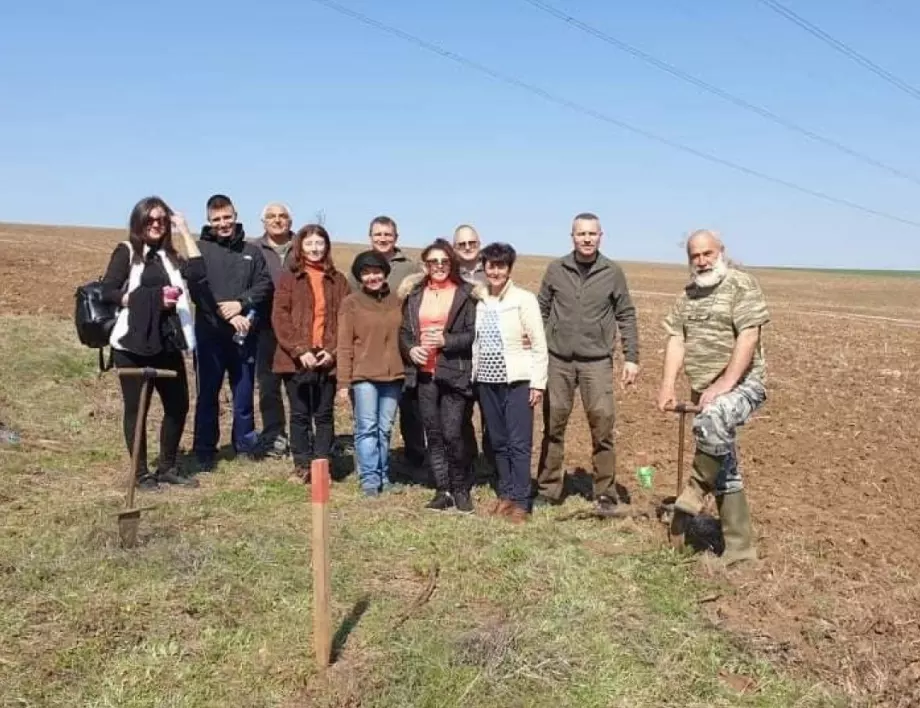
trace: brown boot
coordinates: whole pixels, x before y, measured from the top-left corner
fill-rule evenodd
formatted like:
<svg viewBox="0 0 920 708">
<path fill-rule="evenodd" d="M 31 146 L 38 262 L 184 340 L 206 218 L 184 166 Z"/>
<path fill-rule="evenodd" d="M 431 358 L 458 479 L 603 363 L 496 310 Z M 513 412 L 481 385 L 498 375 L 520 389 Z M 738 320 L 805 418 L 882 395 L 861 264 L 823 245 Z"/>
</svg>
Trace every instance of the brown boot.
<svg viewBox="0 0 920 708">
<path fill-rule="evenodd" d="M 741 490 L 716 497 L 725 546 L 722 558 L 726 565 L 732 565 L 739 562 L 757 559 L 757 552 L 753 542 L 753 536 L 749 508 L 744 491 Z"/>
<path fill-rule="evenodd" d="M 500 517 L 508 515 L 514 505 L 510 500 L 498 498 L 490 508 L 488 512 L 490 516 L 496 516 Z"/>
<path fill-rule="evenodd" d="M 510 509 L 505 515 L 508 520 L 513 524 L 518 525 L 526 523 L 529 519 L 529 514 L 526 510 L 515 504 L 511 504 Z"/>
<path fill-rule="evenodd" d="M 701 513 L 704 507 L 706 495 L 714 489 L 715 483 L 721 468 L 721 459 L 697 450 L 694 457 L 692 472 L 683 489 L 675 502 L 673 514 L 669 530 L 669 538 L 672 546 L 679 549 L 684 547 L 684 536 L 686 525 L 690 519 Z"/>
</svg>

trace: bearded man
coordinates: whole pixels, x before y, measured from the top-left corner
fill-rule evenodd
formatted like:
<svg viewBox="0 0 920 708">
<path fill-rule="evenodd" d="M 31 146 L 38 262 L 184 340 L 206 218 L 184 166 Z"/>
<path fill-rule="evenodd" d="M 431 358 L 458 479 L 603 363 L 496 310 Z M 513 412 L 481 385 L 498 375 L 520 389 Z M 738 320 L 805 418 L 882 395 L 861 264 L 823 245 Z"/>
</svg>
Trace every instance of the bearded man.
<svg viewBox="0 0 920 708">
<path fill-rule="evenodd" d="M 725 541 L 724 560 L 728 565 L 758 558 L 752 535 L 750 515 L 738 460 L 736 432 L 766 400 L 766 366 L 760 330 L 770 321 L 764 296 L 756 280 L 750 275 L 727 265 L 723 243 L 714 231 L 699 230 L 692 233 L 686 243 L 691 279 L 665 319 L 664 327 L 668 335 L 658 406 L 661 411 L 671 410 L 676 402 L 675 387 L 677 375 L 683 367 L 692 388 L 691 400 L 701 409 L 692 422 L 696 447 L 691 475 L 676 501 L 671 531 L 677 545 L 681 545 L 688 520 L 702 512 L 707 493 L 714 492 Z"/>
</svg>

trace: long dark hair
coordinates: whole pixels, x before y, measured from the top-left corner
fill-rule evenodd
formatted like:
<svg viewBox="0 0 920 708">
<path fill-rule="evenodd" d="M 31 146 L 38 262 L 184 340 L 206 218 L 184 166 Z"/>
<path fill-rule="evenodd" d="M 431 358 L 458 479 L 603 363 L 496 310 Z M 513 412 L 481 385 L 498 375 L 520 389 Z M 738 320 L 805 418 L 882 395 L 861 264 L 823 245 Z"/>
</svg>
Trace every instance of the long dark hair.
<svg viewBox="0 0 920 708">
<path fill-rule="evenodd" d="M 447 255 L 450 265 L 450 269 L 448 279 L 454 284 L 459 286 L 464 282 L 460 273 L 460 263 L 455 251 L 449 241 L 442 238 L 438 238 L 423 250 L 421 254 L 421 261 L 425 264 L 432 250 L 441 250 Z M 426 275 L 425 282 L 430 281 L 430 275 Z"/>
<path fill-rule="evenodd" d="M 332 273 L 335 269 L 331 254 L 331 240 L 328 232 L 321 224 L 307 224 L 297 231 L 292 242 L 290 266 L 291 270 L 296 273 L 303 272 L 307 265 L 307 260 L 303 253 L 302 244 L 305 239 L 316 234 L 321 237 L 325 243 L 326 248 L 324 258 L 322 262 L 327 273 Z"/>
<path fill-rule="evenodd" d="M 150 214 L 155 209 L 159 207 L 164 211 L 166 222 L 163 235 L 157 246 L 170 260 L 174 265 L 178 264 L 180 257 L 172 242 L 171 216 L 173 212 L 163 199 L 157 196 L 150 196 L 142 199 L 133 207 L 129 220 L 129 237 L 134 263 L 140 263 L 143 259 L 144 247 L 146 243 L 146 231 Z"/>
</svg>

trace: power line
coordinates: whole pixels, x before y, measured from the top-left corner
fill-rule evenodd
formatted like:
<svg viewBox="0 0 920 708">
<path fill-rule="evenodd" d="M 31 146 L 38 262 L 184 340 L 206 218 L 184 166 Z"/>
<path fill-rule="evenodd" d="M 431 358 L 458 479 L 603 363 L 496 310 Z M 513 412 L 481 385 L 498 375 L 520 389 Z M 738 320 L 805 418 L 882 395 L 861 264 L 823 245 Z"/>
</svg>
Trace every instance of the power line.
<svg viewBox="0 0 920 708">
<path fill-rule="evenodd" d="M 829 202 L 920 229 L 920 222 L 878 210 L 770 175 L 642 129 L 599 111 L 551 93 L 535 85 L 502 73 L 416 36 L 351 9 L 332 0 L 311 0 L 338 13 L 448 59 L 456 63 L 484 74 L 500 82 L 522 89 L 538 96 L 549 102 L 589 116 L 650 140 L 710 162 L 811 196 Z"/>
<path fill-rule="evenodd" d="M 920 185 L 920 179 L 908 173 L 806 128 L 763 107 L 752 103 L 686 72 L 673 65 L 645 52 L 578 19 L 541 0 L 522 0 L 534 7 L 639 59 L 644 62 L 681 80 L 691 84 L 736 106 L 756 114 L 801 135 L 835 149 L 863 162 Z"/>
<path fill-rule="evenodd" d="M 756 0 L 786 19 L 795 24 L 841 53 L 907 94 L 916 99 L 920 100 L 920 90 L 880 66 L 848 45 L 830 35 L 819 27 L 810 22 L 775 0 Z"/>
</svg>

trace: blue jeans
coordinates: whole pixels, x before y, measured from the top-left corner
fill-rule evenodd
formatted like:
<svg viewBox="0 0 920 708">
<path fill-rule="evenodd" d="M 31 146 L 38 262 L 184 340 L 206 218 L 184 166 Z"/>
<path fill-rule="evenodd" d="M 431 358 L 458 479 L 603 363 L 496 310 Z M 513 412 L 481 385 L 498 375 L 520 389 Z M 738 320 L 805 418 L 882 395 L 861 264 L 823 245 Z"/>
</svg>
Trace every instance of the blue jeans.
<svg viewBox="0 0 920 708">
<path fill-rule="evenodd" d="M 259 436 L 255 430 L 254 403 L 254 386 L 257 337 L 252 333 L 241 346 L 236 345 L 230 337 L 221 332 L 216 333 L 210 330 L 196 330 L 198 345 L 196 357 L 197 401 L 195 415 L 193 448 L 199 461 L 213 461 L 216 454 L 219 437 L 219 396 L 225 373 L 229 376 L 233 404 L 232 443 L 237 454 L 254 453 Z"/>
<path fill-rule="evenodd" d="M 353 384 L 351 390 L 354 407 L 354 432 L 358 474 L 361 487 L 367 493 L 376 493 L 384 486 L 389 484 L 389 457 L 391 436 L 402 386 L 402 381 L 388 382 L 377 382 L 361 381 Z"/>
</svg>

